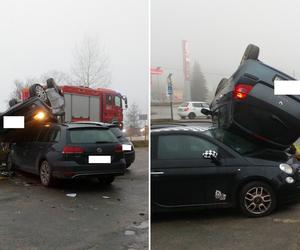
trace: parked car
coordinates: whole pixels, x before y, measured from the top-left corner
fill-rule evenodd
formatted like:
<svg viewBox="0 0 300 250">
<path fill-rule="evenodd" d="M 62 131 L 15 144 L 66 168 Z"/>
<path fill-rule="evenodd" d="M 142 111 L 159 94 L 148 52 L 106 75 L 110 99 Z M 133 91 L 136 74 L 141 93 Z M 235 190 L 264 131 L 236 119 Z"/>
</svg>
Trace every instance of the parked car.
<svg viewBox="0 0 300 250">
<path fill-rule="evenodd" d="M 206 129 L 202 128 L 185 126 L 186 127 L 176 127 L 153 129 L 151 133 L 151 192 L 152 212 L 190 208 L 210 208 L 239 206 L 242 212 L 248 217 L 258 217 L 270 214 L 279 205 L 297 200 L 300 194 L 300 173 L 298 169 L 292 162 L 289 155 L 283 151 L 265 148 L 229 131 L 219 128 Z"/>
<path fill-rule="evenodd" d="M 23 138 L 12 144 L 10 152 L 8 156 L 7 165 L 9 170 L 14 169 L 20 169 L 40 176 L 41 182 L 44 186 L 51 186 L 55 178 L 69 178 L 71 179 L 83 176 L 96 177 L 104 184 L 108 185 L 114 181 L 115 176 L 124 174 L 126 164 L 121 144 L 113 134 L 107 127 L 102 127 L 92 124 L 82 124 L 70 123 L 62 124 L 48 123 L 28 127 L 24 129 Z"/>
<path fill-rule="evenodd" d="M 178 115 L 183 119 L 184 119 L 187 117 L 190 119 L 194 119 L 197 117 L 210 117 L 205 115 L 201 112 L 203 108 L 204 109 L 209 109 L 209 104 L 206 102 L 185 102 L 178 107 L 177 110 Z"/>
<path fill-rule="evenodd" d="M 223 78 L 218 86 L 214 98 L 210 106 L 213 122 L 216 126 L 233 131 L 239 132 L 253 140 L 258 140 L 266 146 L 280 149 L 284 149 L 288 147 L 300 137 L 300 95 L 274 95 L 274 80 L 295 80 L 294 78 L 258 60 L 259 48 L 254 45 L 249 45 L 246 50 L 240 65 L 234 74 L 229 79 Z"/>
<path fill-rule="evenodd" d="M 108 127 L 113 134 L 115 135 L 118 140 L 122 145 L 124 150 L 124 154 L 126 163 L 126 168 L 129 168 L 131 164 L 135 161 L 135 151 L 133 143 L 127 138 L 118 125 L 119 124 L 114 124 L 98 122 L 92 122 L 88 121 L 84 122 L 85 121 L 76 122 L 76 123 L 87 124 L 94 124 L 96 125 Z"/>
</svg>

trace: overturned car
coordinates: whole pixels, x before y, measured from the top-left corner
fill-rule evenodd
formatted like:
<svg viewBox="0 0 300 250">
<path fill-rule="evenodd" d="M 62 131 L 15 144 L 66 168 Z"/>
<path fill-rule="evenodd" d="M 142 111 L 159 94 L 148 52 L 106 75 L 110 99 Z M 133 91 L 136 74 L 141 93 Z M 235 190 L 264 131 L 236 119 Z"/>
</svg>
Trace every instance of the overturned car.
<svg viewBox="0 0 300 250">
<path fill-rule="evenodd" d="M 300 96 L 296 95 L 274 95 L 274 80 L 295 80 L 294 78 L 262 62 L 258 59 L 259 53 L 259 49 L 256 45 L 249 44 L 243 56 L 241 63 L 238 68 L 231 77 L 222 79 L 218 86 L 213 100 L 210 107 L 213 122 L 216 126 L 233 131 L 265 145 L 267 147 L 282 149 L 286 149 L 298 139 L 300 135 Z"/>
</svg>

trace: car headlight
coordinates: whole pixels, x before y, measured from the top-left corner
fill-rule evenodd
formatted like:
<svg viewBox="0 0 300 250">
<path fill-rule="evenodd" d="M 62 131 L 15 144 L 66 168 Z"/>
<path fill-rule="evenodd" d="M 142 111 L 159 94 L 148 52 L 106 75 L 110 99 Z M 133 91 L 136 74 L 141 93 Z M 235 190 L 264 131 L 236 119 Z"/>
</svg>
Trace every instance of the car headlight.
<svg viewBox="0 0 300 250">
<path fill-rule="evenodd" d="M 285 163 L 283 163 L 279 165 L 279 168 L 284 172 L 288 174 L 292 174 L 293 172 L 293 170 L 291 166 Z"/>
</svg>

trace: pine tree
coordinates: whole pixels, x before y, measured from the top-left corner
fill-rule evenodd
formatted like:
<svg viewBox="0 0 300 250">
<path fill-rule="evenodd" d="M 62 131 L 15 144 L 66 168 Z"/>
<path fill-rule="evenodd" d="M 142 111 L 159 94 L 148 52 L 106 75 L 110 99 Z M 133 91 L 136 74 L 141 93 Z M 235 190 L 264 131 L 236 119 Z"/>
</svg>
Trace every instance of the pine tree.
<svg viewBox="0 0 300 250">
<path fill-rule="evenodd" d="M 200 66 L 198 62 L 195 62 L 193 68 L 192 76 L 191 81 L 191 101 L 207 101 L 208 95 L 208 90 L 206 85 L 206 81 L 204 76 L 201 70 Z"/>
</svg>

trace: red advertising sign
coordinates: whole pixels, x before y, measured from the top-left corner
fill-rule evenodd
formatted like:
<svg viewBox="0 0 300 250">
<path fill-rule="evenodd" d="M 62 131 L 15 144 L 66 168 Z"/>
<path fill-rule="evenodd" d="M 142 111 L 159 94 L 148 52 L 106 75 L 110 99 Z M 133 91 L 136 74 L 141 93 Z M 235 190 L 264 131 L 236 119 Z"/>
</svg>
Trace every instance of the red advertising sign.
<svg viewBox="0 0 300 250">
<path fill-rule="evenodd" d="M 182 41 L 183 51 L 183 63 L 184 79 L 186 80 L 190 80 L 190 55 L 188 46 L 188 42 L 185 40 Z"/>
<path fill-rule="evenodd" d="M 163 73 L 163 69 L 160 67 L 152 68 L 151 66 L 151 75 L 162 75 Z"/>
</svg>

